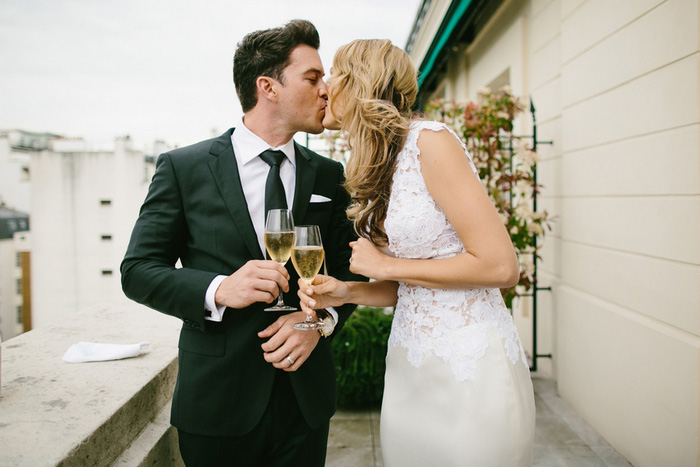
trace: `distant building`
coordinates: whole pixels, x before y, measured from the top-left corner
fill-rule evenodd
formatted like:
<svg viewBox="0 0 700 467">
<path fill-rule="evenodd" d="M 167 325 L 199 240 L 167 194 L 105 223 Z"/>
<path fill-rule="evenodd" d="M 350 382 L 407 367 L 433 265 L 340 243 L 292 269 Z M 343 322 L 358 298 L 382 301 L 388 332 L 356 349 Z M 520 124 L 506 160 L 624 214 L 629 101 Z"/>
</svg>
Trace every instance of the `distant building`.
<svg viewBox="0 0 700 467">
<path fill-rule="evenodd" d="M 32 206 L 30 165 L 31 161 L 31 154 L 46 150 L 52 140 L 62 138 L 55 134 L 12 129 L 0 131 L 0 333 L 5 340 L 31 329 L 31 292 L 29 220 Z"/>
<path fill-rule="evenodd" d="M 31 328 L 31 282 L 28 241 L 29 233 L 29 214 L 0 206 L 0 334 L 5 341 Z"/>
<path fill-rule="evenodd" d="M 81 140 L 52 140 L 47 150 L 31 153 L 32 239 L 33 322 L 35 327 L 67 320 L 72 311 L 84 308 L 99 309 L 100 305 L 115 304 L 128 301 L 121 291 L 119 266 L 125 252 L 133 226 L 144 198 L 154 170 L 154 156 L 132 149 L 129 136 L 117 138 L 113 148 L 93 148 Z M 162 144 L 158 144 L 158 151 L 165 149 Z"/>
<path fill-rule="evenodd" d="M 131 304 L 121 290 L 119 266 L 125 252 L 139 209 L 145 198 L 158 155 L 170 149 L 166 143 L 157 140 L 149 153 L 133 149 L 129 136 L 116 138 L 114 145 L 107 147 L 95 147 L 81 139 L 73 139 L 49 133 L 35 133 L 19 130 L 8 130 L 0 132 L 0 200 L 6 202 L 8 211 L 25 217 L 8 218 L 7 225 L 26 225 L 21 236 L 13 230 L 0 240 L 0 320 L 2 337 L 6 339 L 33 328 L 65 321 L 74 310 L 124 303 Z M 325 140 L 316 135 L 299 134 L 297 141 L 322 153 L 327 146 Z M 28 230 L 31 214 L 31 236 Z"/>
<path fill-rule="evenodd" d="M 0 130 L 0 204 L 27 213 L 31 212 L 30 156 L 30 154 L 47 149 L 51 140 L 62 137 L 51 133 L 41 133 L 18 130 Z"/>
</svg>

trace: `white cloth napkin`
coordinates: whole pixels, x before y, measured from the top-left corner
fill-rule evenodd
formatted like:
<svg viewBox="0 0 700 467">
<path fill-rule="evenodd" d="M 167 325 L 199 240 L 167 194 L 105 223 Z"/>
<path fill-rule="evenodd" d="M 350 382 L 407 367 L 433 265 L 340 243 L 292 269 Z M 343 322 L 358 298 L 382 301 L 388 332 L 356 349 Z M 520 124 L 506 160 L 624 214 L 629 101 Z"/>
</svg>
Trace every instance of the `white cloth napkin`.
<svg viewBox="0 0 700 467">
<path fill-rule="evenodd" d="M 148 348 L 150 344 L 146 342 L 125 345 L 85 342 L 71 345 L 63 357 L 64 362 L 76 363 L 96 361 L 105 361 L 136 357 L 144 350 Z"/>
</svg>

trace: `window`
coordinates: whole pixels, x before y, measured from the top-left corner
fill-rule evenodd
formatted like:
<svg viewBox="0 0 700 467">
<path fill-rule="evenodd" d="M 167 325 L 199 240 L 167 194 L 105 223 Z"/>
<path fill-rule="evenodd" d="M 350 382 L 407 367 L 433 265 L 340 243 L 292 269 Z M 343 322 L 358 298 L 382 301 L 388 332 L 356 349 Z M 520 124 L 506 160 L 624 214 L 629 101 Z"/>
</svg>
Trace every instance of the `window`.
<svg viewBox="0 0 700 467">
<path fill-rule="evenodd" d="M 113 273 L 113 271 L 111 270 L 102 270 L 102 275 L 105 276 L 111 276 Z"/>
<path fill-rule="evenodd" d="M 16 279 L 16 291 L 17 295 L 21 295 L 22 293 L 22 286 L 21 279 L 17 278 L 19 279 Z"/>
<path fill-rule="evenodd" d="M 16 264 L 15 262 L 16 267 L 21 267 L 21 256 L 20 252 L 17 252 L 15 256 L 16 256 Z"/>
<path fill-rule="evenodd" d="M 23 181 L 29 181 L 30 179 L 29 167 L 23 166 L 21 169 L 20 180 Z"/>
<path fill-rule="evenodd" d="M 103 241 L 108 241 L 112 240 L 112 235 L 108 234 L 104 234 L 100 236 Z"/>
<path fill-rule="evenodd" d="M 111 200 L 107 199 L 102 199 L 101 201 L 100 199 L 100 204 L 104 206 L 111 205 Z"/>
<path fill-rule="evenodd" d="M 22 307 L 21 305 L 16 307 L 16 318 L 17 324 L 22 324 Z"/>
</svg>

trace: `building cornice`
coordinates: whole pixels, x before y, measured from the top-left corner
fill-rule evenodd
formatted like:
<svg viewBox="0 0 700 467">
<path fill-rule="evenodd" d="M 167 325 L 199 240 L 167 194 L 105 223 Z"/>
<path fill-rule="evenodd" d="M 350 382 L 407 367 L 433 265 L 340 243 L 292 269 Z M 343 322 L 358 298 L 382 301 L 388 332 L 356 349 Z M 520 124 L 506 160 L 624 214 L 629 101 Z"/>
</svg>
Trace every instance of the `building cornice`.
<svg viewBox="0 0 700 467">
<path fill-rule="evenodd" d="M 444 1 L 436 0 L 424 0 L 418 12 L 405 49 L 412 57 L 418 68 L 419 100 L 434 91 L 446 71 L 448 57 L 451 50 L 463 45 L 468 45 L 473 42 L 479 32 L 486 24 L 504 0 L 454 0 L 447 5 Z M 418 50 L 419 42 L 423 42 L 423 50 Z M 441 17 L 431 19 L 431 15 L 440 15 Z M 429 41 L 429 46 L 424 44 Z"/>
</svg>

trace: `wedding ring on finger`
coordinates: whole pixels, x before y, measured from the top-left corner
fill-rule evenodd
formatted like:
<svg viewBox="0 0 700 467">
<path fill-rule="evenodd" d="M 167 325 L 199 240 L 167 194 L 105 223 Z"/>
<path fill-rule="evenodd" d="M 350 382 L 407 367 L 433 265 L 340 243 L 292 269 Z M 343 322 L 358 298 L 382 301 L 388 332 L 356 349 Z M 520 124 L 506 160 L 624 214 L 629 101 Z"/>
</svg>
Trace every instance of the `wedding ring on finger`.
<svg viewBox="0 0 700 467">
<path fill-rule="evenodd" d="M 289 354 L 286 358 L 286 359 L 289 363 L 291 367 L 292 364 L 293 366 L 295 362 L 294 358 L 293 360 Z"/>
</svg>

